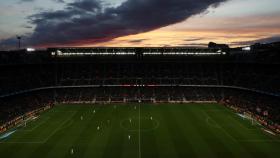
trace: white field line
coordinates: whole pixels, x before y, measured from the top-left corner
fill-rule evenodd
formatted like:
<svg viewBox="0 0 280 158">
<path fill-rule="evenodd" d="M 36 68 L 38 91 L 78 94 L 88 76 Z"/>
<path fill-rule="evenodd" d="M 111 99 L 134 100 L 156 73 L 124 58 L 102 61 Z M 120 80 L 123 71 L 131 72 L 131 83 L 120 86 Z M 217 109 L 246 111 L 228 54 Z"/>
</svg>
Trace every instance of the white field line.
<svg viewBox="0 0 280 158">
<path fill-rule="evenodd" d="M 31 132 L 43 124 L 47 122 L 47 121 L 51 118 L 47 117 L 44 119 L 39 123 L 35 126 L 34 126 L 30 129 L 21 129 L 16 132 Z"/>
<path fill-rule="evenodd" d="M 141 158 L 141 115 L 140 106 L 141 106 L 139 103 L 138 107 L 139 111 L 138 109 L 139 115 L 139 158 Z"/>
<path fill-rule="evenodd" d="M 239 120 L 236 120 L 235 116 L 238 116 L 240 117 L 236 117 L 239 119 L 243 117 L 239 116 L 239 115 L 231 116 L 232 115 L 228 116 L 230 115 L 225 116 L 235 122 L 237 122 L 238 126 L 242 127 L 244 129 L 250 131 L 254 131 L 259 129 L 255 128 L 250 128 L 246 126 L 239 122 Z M 224 114 L 224 111 L 222 110 L 211 111 L 207 110 L 207 111 L 212 113 L 213 112 L 214 113 L 219 112 L 223 112 Z M 231 113 L 232 112 L 227 109 L 227 111 L 226 109 L 227 113 Z M 231 124 L 230 125 L 226 125 L 226 126 L 233 127 Z M 249 119 L 246 120 L 251 121 Z M 254 125 L 251 126 L 256 127 Z M 244 122 L 244 119 L 243 120 Z"/>
<path fill-rule="evenodd" d="M 21 129 L 16 132 L 31 132 L 35 130 L 37 128 L 43 124 L 47 122 L 48 119 L 49 121 L 50 117 L 46 117 L 42 120 L 44 121 L 42 121 L 38 124 L 30 129 Z M 49 112 L 52 113 L 73 113 L 78 111 L 56 111 L 54 112 Z M 31 121 L 29 122 L 33 122 L 35 121 Z M 43 118 L 38 118 L 41 119 Z"/>
<path fill-rule="evenodd" d="M 206 118 L 209 118 L 216 124 L 218 128 L 222 130 L 226 135 L 234 141 L 237 142 L 237 140 L 231 135 L 221 126 L 209 115 L 204 111 L 202 109 L 203 113 L 208 117 Z"/>
<path fill-rule="evenodd" d="M 238 122 L 240 121 L 235 119 L 241 119 L 242 117 L 238 115 L 233 116 L 229 116 L 227 115 L 226 117 L 233 121 L 237 123 L 238 125 L 239 126 L 244 129 L 250 131 L 254 131 L 258 130 L 255 125 L 250 125 L 254 128 L 250 128 L 244 125 L 240 122 Z M 242 119 L 242 121 L 251 121 L 248 119 L 244 119 L 246 118 Z M 231 126 L 232 128 L 232 125 L 228 125 Z M 238 116 L 240 117 L 237 117 Z"/>
<path fill-rule="evenodd" d="M 47 142 L 49 138 L 53 136 L 56 132 L 60 130 L 63 125 L 71 119 L 74 115 L 75 114 L 76 114 L 77 111 L 71 115 L 71 117 L 70 117 L 64 121 L 51 133 L 43 142 L 43 143 Z"/>
<path fill-rule="evenodd" d="M 241 142 L 279 142 L 276 140 L 268 140 L 264 139 L 260 140 L 256 139 L 237 139 L 235 138 L 236 141 Z M 207 116 L 206 121 L 208 125 L 213 127 L 214 128 L 220 129 L 222 128 L 218 125 L 216 124 L 218 123 L 212 124 L 208 121 L 211 119 L 214 123 L 214 120 L 209 117 L 208 118 Z"/>
<path fill-rule="evenodd" d="M 212 118 L 204 111 L 203 111 L 208 117 L 206 119 L 207 124 L 216 128 L 220 128 L 222 130 L 235 141 L 238 142 L 250 142 L 259 143 L 257 142 L 262 143 L 277 142 L 279 142 L 280 144 L 280 140 L 278 139 L 273 140 L 269 139 L 237 139 L 232 136 L 227 132 Z M 212 125 L 209 124 L 209 119 L 211 119 L 216 125 L 216 127 Z M 251 129 L 243 127 L 244 128 L 247 130 L 259 130 L 257 129 Z M 242 127 L 243 126 L 245 125 L 238 125 Z M 230 118 L 233 119 L 235 118 Z"/>
<path fill-rule="evenodd" d="M 42 141 L 13 141 L 9 142 L 11 141 L 4 142 L 0 142 L 0 144 L 42 144 L 46 143 L 49 139 L 51 137 L 58 131 L 59 131 L 64 124 L 70 120 L 75 113 L 74 113 L 70 116 L 72 117 L 70 117 L 61 123 L 49 136 Z M 76 110 L 75 112 L 77 112 Z"/>
<path fill-rule="evenodd" d="M 214 123 L 214 119 L 213 121 L 209 116 L 208 118 L 207 116 L 206 121 L 208 125 L 213 127 L 216 128 L 221 128 L 216 124 L 218 123 L 212 124 L 208 121 L 211 119 Z"/>
</svg>

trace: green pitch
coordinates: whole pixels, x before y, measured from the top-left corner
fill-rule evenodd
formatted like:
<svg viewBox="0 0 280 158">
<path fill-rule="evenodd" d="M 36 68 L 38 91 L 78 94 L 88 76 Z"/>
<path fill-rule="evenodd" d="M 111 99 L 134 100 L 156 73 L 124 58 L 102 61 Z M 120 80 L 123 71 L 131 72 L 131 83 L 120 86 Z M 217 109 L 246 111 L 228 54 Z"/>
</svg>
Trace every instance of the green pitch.
<svg viewBox="0 0 280 158">
<path fill-rule="evenodd" d="M 221 105 L 215 104 L 166 104 L 158 105 L 138 104 L 132 105 L 58 105 L 54 108 L 44 113 L 35 120 L 27 123 L 27 125 L 10 131 L 9 137 L 0 140 L 0 157 L 7 158 L 69 158 L 73 157 L 80 158 L 186 158 L 215 158 L 219 157 L 236 158 L 266 158 L 270 157 L 278 158 L 280 155 L 280 139 L 277 137 L 263 131 L 260 126 L 254 124 L 249 120 L 244 119 Z"/>
</svg>

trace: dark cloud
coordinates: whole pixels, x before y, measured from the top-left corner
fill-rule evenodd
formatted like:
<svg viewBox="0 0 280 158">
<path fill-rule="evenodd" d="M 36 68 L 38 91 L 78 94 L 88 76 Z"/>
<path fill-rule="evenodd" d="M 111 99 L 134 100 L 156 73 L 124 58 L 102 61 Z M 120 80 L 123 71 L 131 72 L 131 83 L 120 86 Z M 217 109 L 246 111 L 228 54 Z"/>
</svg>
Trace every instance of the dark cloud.
<svg viewBox="0 0 280 158">
<path fill-rule="evenodd" d="M 192 42 L 208 39 L 206 38 L 188 38 L 190 39 L 185 39 L 184 41 L 188 42 Z"/>
<path fill-rule="evenodd" d="M 9 49 L 13 47 L 17 46 L 18 39 L 17 41 L 16 37 L 15 36 L 15 38 L 11 38 L 4 40 L 1 41 L 1 45 L 0 46 L 3 47 L 8 47 Z"/>
<path fill-rule="evenodd" d="M 256 40 L 255 43 L 268 43 L 279 42 L 280 40 L 280 35 L 278 36 L 274 36 L 266 38 Z"/>
<path fill-rule="evenodd" d="M 21 27 L 28 29 L 32 29 L 33 27 L 28 25 L 24 25 Z"/>
<path fill-rule="evenodd" d="M 69 3 L 67 9 L 72 10 L 78 9 L 78 10 L 80 9 L 86 11 L 96 11 L 101 9 L 101 7 L 102 7 L 100 2 L 95 0 L 82 0 L 84 1 L 79 1 L 71 3 Z"/>
<path fill-rule="evenodd" d="M 134 40 L 130 40 L 129 43 L 140 43 L 148 39 L 136 39 Z"/>
<path fill-rule="evenodd" d="M 260 43 L 264 44 L 267 43 L 280 42 L 280 35 L 276 36 L 273 36 L 265 38 L 258 39 L 256 40 L 249 41 L 235 42 L 230 43 L 233 45 L 251 45 L 256 43 Z"/>
<path fill-rule="evenodd" d="M 71 3 L 69 3 L 64 10 L 43 12 L 29 17 L 31 23 L 35 25 L 34 33 L 28 38 L 25 40 L 32 45 L 60 45 L 72 43 L 84 43 L 82 44 L 107 41 L 118 37 L 141 33 L 154 30 L 163 27 L 180 22 L 194 15 L 205 12 L 208 7 L 212 6 L 216 7 L 222 2 L 228 1 L 226 0 L 128 0 L 117 7 L 105 8 L 103 7 L 101 2 L 97 0 L 81 0 Z"/>
<path fill-rule="evenodd" d="M 32 2 L 36 0 L 34 0 L 20 0 L 20 2 Z"/>
<path fill-rule="evenodd" d="M 33 2 L 37 0 L 35 0 L 21 0 L 18 2 Z M 63 0 L 52 0 L 52 1 L 61 3 L 65 3 L 65 1 Z"/>
<path fill-rule="evenodd" d="M 183 47 L 194 47 L 207 48 L 208 46 L 208 44 L 204 43 L 184 43 L 186 44 L 181 44 L 178 46 Z"/>
<path fill-rule="evenodd" d="M 53 1 L 61 3 L 65 3 L 65 1 L 63 0 L 53 0 Z"/>
</svg>

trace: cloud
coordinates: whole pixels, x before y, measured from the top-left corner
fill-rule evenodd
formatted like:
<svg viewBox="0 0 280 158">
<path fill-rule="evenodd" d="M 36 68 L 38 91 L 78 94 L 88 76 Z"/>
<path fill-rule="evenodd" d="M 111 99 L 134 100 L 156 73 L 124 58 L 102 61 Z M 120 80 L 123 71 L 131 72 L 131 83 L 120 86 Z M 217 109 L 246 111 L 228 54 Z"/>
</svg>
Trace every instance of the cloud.
<svg viewBox="0 0 280 158">
<path fill-rule="evenodd" d="M 208 47 L 208 43 L 186 43 L 184 44 L 179 44 L 180 47 L 197 47 L 204 48 Z"/>
<path fill-rule="evenodd" d="M 36 0 L 34 0 L 20 0 L 20 2 L 32 2 Z"/>
<path fill-rule="evenodd" d="M 255 43 L 267 43 L 280 42 L 280 35 L 276 36 L 274 36 L 261 39 L 256 40 Z"/>
<path fill-rule="evenodd" d="M 135 44 L 140 43 L 147 40 L 148 39 L 137 39 L 128 41 L 130 43 L 134 43 Z"/>
<path fill-rule="evenodd" d="M 251 45 L 256 43 L 260 43 L 264 44 L 267 43 L 280 42 L 280 35 L 276 35 L 278 36 L 273 36 L 259 39 L 250 41 L 233 42 L 230 44 L 235 45 Z"/>
<path fill-rule="evenodd" d="M 96 9 L 98 10 L 102 9 L 100 8 L 102 7 L 100 2 L 95 0 L 82 0 L 84 1 L 79 1 L 71 3 L 69 3 L 67 9 L 72 10 L 78 9 L 86 11 L 96 11 Z"/>
<path fill-rule="evenodd" d="M 33 34 L 25 40 L 31 45 L 38 46 L 38 45 L 43 46 L 71 44 L 76 44 L 78 43 L 85 44 L 108 41 L 118 37 L 142 33 L 150 31 L 176 23 L 181 22 L 190 17 L 204 12 L 211 6 L 216 7 L 223 2 L 228 0 L 128 0 L 117 7 L 112 7 L 108 8 L 103 6 L 101 1 L 95 0 L 82 0 L 67 4 L 64 10 L 54 11 L 47 11 L 36 14 L 29 17 L 30 21 L 35 27 Z"/>
<path fill-rule="evenodd" d="M 22 2 L 33 2 L 37 0 L 20 0 L 19 2 L 21 3 Z M 65 1 L 63 0 L 52 0 L 52 1 L 60 3 L 65 3 Z"/>
<path fill-rule="evenodd" d="M 209 39 L 207 38 L 202 37 L 198 37 L 196 38 L 192 38 L 186 39 L 183 41 L 190 42 L 201 41 L 202 40 Z"/>
<path fill-rule="evenodd" d="M 65 3 L 65 1 L 63 0 L 53 0 L 53 1 L 61 3 Z"/>
</svg>

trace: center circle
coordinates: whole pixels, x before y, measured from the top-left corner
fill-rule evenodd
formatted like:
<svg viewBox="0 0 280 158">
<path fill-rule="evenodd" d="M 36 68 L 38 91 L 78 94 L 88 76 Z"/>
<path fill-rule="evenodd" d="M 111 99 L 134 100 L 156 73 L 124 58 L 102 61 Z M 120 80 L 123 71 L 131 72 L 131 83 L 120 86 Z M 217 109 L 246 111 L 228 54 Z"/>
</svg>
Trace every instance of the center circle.
<svg viewBox="0 0 280 158">
<path fill-rule="evenodd" d="M 126 119 L 125 119 L 120 122 L 120 126 L 124 129 L 131 132 L 138 132 L 140 127 L 140 131 L 149 131 L 154 130 L 159 127 L 159 123 L 156 119 L 152 118 L 145 117 L 141 117 L 140 119 L 140 121 L 138 117 L 134 117 Z M 139 125 L 140 122 L 140 126 Z"/>
</svg>

